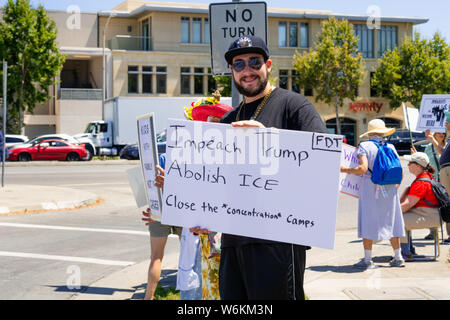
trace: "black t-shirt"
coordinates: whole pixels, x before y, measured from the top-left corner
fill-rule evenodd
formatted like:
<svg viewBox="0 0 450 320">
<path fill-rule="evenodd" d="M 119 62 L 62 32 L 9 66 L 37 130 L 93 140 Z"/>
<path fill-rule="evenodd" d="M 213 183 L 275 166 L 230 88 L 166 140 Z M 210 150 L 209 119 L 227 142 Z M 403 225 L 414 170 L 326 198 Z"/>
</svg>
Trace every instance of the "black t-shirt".
<svg viewBox="0 0 450 320">
<path fill-rule="evenodd" d="M 259 114 L 255 120 L 260 122 L 267 127 L 273 127 L 283 129 L 324 133 L 330 133 L 312 104 L 302 95 L 280 88 L 275 88 L 271 94 Z M 253 243 L 278 243 L 273 241 L 227 234 L 222 234 L 221 247 L 235 247 Z M 244 105 L 241 111 L 239 120 L 249 120 L 253 115 L 263 98 L 258 100 Z M 221 118 L 221 123 L 231 123 L 235 121 L 239 110 L 239 106 L 230 111 Z"/>
<path fill-rule="evenodd" d="M 444 150 L 441 155 L 439 162 L 440 167 L 441 166 L 445 164 L 450 164 L 450 137 L 447 141 L 447 143 Z"/>
</svg>

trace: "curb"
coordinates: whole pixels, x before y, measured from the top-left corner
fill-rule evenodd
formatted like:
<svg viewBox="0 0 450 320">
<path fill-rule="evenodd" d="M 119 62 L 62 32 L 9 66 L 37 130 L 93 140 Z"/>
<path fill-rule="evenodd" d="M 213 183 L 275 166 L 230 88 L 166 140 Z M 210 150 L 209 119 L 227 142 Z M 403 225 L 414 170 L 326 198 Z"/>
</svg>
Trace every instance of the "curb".
<svg viewBox="0 0 450 320">
<path fill-rule="evenodd" d="M 90 199 L 78 201 L 63 201 L 43 202 L 40 204 L 31 206 L 26 208 L 20 207 L 0 207 L 0 216 L 18 215 L 22 214 L 35 213 L 39 213 L 55 211 L 68 210 L 72 210 L 95 206 L 105 201 L 104 199 L 99 197 Z"/>
<path fill-rule="evenodd" d="M 135 165 L 140 164 L 140 160 L 127 160 L 121 159 L 119 160 L 102 160 L 80 161 L 76 162 L 60 161 L 41 161 L 19 162 L 13 162 L 9 161 L 5 162 L 5 167 L 26 167 L 49 166 L 77 166 L 100 165 Z"/>
</svg>

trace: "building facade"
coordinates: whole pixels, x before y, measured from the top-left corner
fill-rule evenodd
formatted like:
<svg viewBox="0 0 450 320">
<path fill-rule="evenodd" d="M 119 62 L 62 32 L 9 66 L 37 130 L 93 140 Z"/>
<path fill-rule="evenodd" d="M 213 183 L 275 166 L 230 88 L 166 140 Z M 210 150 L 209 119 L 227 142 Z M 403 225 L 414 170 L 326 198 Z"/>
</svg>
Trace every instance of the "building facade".
<svg viewBox="0 0 450 320">
<path fill-rule="evenodd" d="M 103 81 L 105 98 L 121 96 L 162 97 L 185 96 L 196 97 L 209 94 L 215 90 L 216 85 L 211 73 L 209 8 L 207 4 L 131 1 L 124 2 L 112 9 L 93 13 L 82 13 L 74 9 L 66 12 L 49 11 L 49 15 L 55 20 L 58 28 L 58 45 L 68 57 L 59 78 L 60 83 L 53 88 L 53 97 L 46 105 L 37 107 L 34 115 L 27 115 L 25 133 L 31 136 L 30 132 L 49 133 L 44 131 L 50 128 L 55 132 L 74 134 L 83 130 L 88 121 L 101 119 Z M 393 111 L 388 100 L 378 97 L 370 85 L 371 74 L 384 52 L 399 45 L 405 37 L 412 37 L 413 25 L 425 23 L 427 19 L 412 18 L 382 17 L 380 29 L 370 28 L 367 24 L 369 17 L 364 15 L 341 15 L 328 11 L 268 8 L 268 45 L 274 65 L 271 75 L 277 86 L 302 93 L 313 103 L 331 132 L 335 132 L 336 118 L 334 106 L 314 101 L 314 88 L 299 88 L 295 81 L 296 75 L 293 65 L 293 57 L 296 51 L 303 52 L 312 47 L 321 29 L 321 23 L 331 17 L 349 20 L 359 40 L 359 50 L 363 54 L 366 73 L 363 85 L 359 87 L 357 101 L 347 101 L 339 111 L 343 132 L 351 145 L 359 142 L 358 136 L 367 130 L 367 122 L 374 118 L 382 118 L 391 126 L 404 127 L 403 113 L 401 107 Z"/>
</svg>

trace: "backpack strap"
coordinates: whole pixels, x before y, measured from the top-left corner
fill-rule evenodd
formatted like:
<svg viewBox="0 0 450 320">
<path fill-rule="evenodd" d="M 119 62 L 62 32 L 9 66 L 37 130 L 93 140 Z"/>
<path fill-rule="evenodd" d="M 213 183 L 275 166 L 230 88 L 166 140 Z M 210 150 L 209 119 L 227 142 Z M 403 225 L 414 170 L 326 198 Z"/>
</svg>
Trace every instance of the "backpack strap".
<svg viewBox="0 0 450 320">
<path fill-rule="evenodd" d="M 433 144 L 431 144 L 431 147 L 433 155 L 437 168 L 435 168 L 439 171 L 440 170 L 440 166 L 439 161 L 437 158 L 436 151 Z M 438 181 L 439 179 L 439 174 L 438 176 Z"/>
<path fill-rule="evenodd" d="M 370 139 L 369 141 L 373 143 L 374 143 L 378 150 L 380 149 L 380 145 L 376 140 Z M 372 174 L 373 173 L 371 169 L 368 167 L 368 171 Z"/>
<path fill-rule="evenodd" d="M 411 185 L 417 181 L 424 181 L 429 182 L 432 186 L 432 180 L 428 178 L 419 178 L 415 180 L 414 180 Z M 441 205 L 437 205 L 425 199 L 420 199 L 422 200 L 429 205 L 434 206 L 432 207 L 439 208 L 440 206 Z M 432 189 L 433 193 L 435 192 Z"/>
</svg>

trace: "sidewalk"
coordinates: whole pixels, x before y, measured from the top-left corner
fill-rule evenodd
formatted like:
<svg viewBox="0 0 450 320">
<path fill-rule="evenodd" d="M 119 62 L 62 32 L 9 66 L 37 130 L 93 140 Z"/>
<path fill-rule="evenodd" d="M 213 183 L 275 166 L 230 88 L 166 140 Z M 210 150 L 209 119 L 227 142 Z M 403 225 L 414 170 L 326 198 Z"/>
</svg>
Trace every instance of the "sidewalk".
<svg viewBox="0 0 450 320">
<path fill-rule="evenodd" d="M 4 215 L 43 212 L 53 210 L 74 209 L 95 204 L 103 200 L 96 195 L 89 192 L 68 188 L 55 187 L 37 186 L 15 185 L 10 184 L 0 189 L 0 216 Z"/>
<path fill-rule="evenodd" d="M 351 266 L 363 256 L 362 242 L 356 238 L 356 230 L 337 231 L 336 236 L 335 250 L 330 250 L 314 248 L 307 253 L 307 269 L 305 273 L 305 293 L 311 300 L 450 300 L 450 282 L 449 245 L 440 245 L 440 256 L 436 262 L 407 262 L 405 268 L 390 268 L 388 262 L 393 254 L 389 241 L 384 241 L 374 245 L 374 255 L 373 259 L 378 268 L 373 270 L 359 271 Z M 144 261 L 138 264 L 123 269 L 90 285 L 85 292 L 75 294 L 71 299 L 82 300 L 140 300 L 144 297 L 148 265 L 150 261 Z M 159 285 L 165 287 L 175 287 L 178 258 L 176 254 L 164 256 L 162 276 Z M 413 233 L 414 241 L 418 254 L 432 254 L 434 249 L 431 241 L 420 240 L 427 234 L 428 230 L 418 230 Z M 103 294 L 97 288 L 108 288 L 107 293 Z"/>
<path fill-rule="evenodd" d="M 407 262 L 405 268 L 390 268 L 388 262 L 393 254 L 389 241 L 383 241 L 374 245 L 373 251 L 374 261 L 379 268 L 361 272 L 351 266 L 363 257 L 363 247 L 355 229 L 336 231 L 334 250 L 313 248 L 307 252 L 307 268 L 305 274 L 305 292 L 310 300 L 344 300 L 361 299 L 365 300 L 380 299 L 392 300 L 396 299 L 419 300 L 450 299 L 450 282 L 449 245 L 440 245 L 440 256 L 436 262 Z M 67 209 L 93 204 L 101 200 L 94 194 L 76 189 L 36 186 L 22 186 L 8 185 L 4 188 L 0 188 L 0 215 L 18 214 L 26 212 Z M 93 283 L 78 293 L 74 292 L 72 299 L 89 300 L 143 300 L 147 279 L 147 272 L 149 264 L 148 260 L 125 268 Z M 178 262 L 178 251 L 164 256 L 161 286 L 168 287 L 175 287 Z M 422 240 L 429 230 L 414 230 L 413 234 L 414 242 L 418 254 L 432 255 L 434 251 L 433 241 Z M 176 237 L 168 240 L 178 242 Z"/>
</svg>

